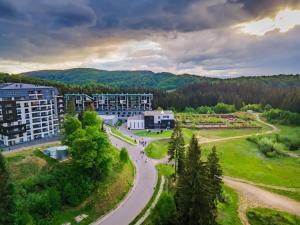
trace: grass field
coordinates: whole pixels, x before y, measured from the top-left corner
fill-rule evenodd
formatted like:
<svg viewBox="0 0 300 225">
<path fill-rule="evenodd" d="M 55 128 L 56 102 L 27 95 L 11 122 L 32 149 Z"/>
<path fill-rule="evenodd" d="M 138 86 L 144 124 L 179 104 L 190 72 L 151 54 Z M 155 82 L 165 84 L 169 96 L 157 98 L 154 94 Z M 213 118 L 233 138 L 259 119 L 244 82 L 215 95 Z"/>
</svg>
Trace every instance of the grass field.
<svg viewBox="0 0 300 225">
<path fill-rule="evenodd" d="M 283 212 L 281 212 L 269 209 L 261 208 L 254 208 L 247 211 L 247 217 L 251 225 L 299 225 L 300 223 L 300 217 L 296 216 Z"/>
<path fill-rule="evenodd" d="M 145 152 L 148 157 L 155 159 L 160 159 L 164 158 L 167 154 L 168 150 L 168 144 L 169 140 L 165 139 L 161 140 L 157 140 L 152 142 L 146 147 Z"/>
<path fill-rule="evenodd" d="M 226 186 L 224 186 L 223 189 L 228 202 L 226 203 L 219 203 L 218 206 L 218 215 L 217 220 L 218 224 L 223 225 L 242 225 L 238 215 L 238 196 L 236 192 L 232 189 Z"/>
<path fill-rule="evenodd" d="M 171 137 L 172 133 L 172 130 L 164 131 L 162 133 L 160 132 L 149 132 L 144 130 L 142 131 L 135 131 L 134 134 L 138 136 L 147 137 L 164 137 L 168 138 Z"/>
<path fill-rule="evenodd" d="M 161 174 L 167 178 L 169 178 L 173 175 L 175 171 L 174 172 L 174 167 L 170 165 L 162 164 L 160 164 L 156 166 L 158 170 Z"/>
<path fill-rule="evenodd" d="M 110 128 L 113 135 L 119 137 L 130 144 L 135 144 L 137 143 L 136 140 L 126 135 L 125 135 L 116 128 L 114 127 L 109 126 L 109 128 Z"/>
<path fill-rule="evenodd" d="M 289 157 L 271 158 L 267 158 L 260 153 L 256 145 L 244 139 L 239 139 L 223 142 L 219 142 L 213 143 L 217 148 L 217 150 L 220 160 L 221 165 L 225 175 L 239 178 L 243 178 L 255 182 L 277 186 L 294 187 L 300 187 L 300 166 L 298 159 Z M 211 148 L 213 144 L 212 144 L 204 145 L 204 148 Z M 204 155 L 209 151 L 203 151 Z"/>
</svg>

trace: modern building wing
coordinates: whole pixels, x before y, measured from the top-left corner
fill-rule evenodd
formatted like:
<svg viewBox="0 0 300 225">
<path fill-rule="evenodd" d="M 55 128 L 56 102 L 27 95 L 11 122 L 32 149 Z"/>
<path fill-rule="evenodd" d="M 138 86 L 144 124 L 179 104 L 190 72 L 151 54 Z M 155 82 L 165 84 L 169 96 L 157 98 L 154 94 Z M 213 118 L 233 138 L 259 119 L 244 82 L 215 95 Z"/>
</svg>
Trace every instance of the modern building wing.
<svg viewBox="0 0 300 225">
<path fill-rule="evenodd" d="M 52 136 L 59 132 L 59 123 L 63 121 L 64 107 L 64 101 L 63 97 L 58 95 L 58 90 L 53 87 L 19 83 L 5 83 L 0 85 L 0 140 L 2 145 L 9 146 L 16 144 L 46 137 Z"/>
<path fill-rule="evenodd" d="M 84 94 L 69 94 L 65 95 L 66 104 L 70 104 L 72 100 L 77 112 L 86 110 L 89 107 L 91 107 L 101 115 L 116 115 L 120 119 L 126 119 L 131 116 L 136 115 L 140 115 L 145 111 L 152 110 L 153 94 L 130 94 L 126 93 L 126 94 L 120 93 L 122 94 L 94 94 L 91 96 Z"/>
<path fill-rule="evenodd" d="M 129 117 L 127 121 L 127 127 L 130 129 L 173 129 L 175 124 L 174 113 L 171 111 L 147 111 L 143 112 L 143 115 L 130 117 Z"/>
</svg>

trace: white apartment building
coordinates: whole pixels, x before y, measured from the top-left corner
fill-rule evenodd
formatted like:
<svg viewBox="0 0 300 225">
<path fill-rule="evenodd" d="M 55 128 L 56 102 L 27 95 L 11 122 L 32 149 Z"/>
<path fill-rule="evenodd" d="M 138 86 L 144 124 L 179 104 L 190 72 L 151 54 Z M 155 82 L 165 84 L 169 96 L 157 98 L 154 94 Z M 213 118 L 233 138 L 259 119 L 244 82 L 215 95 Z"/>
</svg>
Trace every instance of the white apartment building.
<svg viewBox="0 0 300 225">
<path fill-rule="evenodd" d="M 6 146 L 11 146 L 17 144 L 55 135 L 59 132 L 59 123 L 63 122 L 64 106 L 64 98 L 58 95 L 58 90 L 53 87 L 42 86 L 29 84 L 17 83 L 5 83 L 0 85 L 0 144 Z"/>
</svg>

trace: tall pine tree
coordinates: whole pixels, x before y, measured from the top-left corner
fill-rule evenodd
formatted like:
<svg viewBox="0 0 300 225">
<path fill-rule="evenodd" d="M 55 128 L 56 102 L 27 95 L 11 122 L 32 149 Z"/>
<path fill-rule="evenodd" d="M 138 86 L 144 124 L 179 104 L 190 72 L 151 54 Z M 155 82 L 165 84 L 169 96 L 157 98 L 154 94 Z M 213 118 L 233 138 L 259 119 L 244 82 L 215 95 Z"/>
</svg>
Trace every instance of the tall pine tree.
<svg viewBox="0 0 300 225">
<path fill-rule="evenodd" d="M 208 168 L 205 163 L 200 160 L 201 154 L 201 150 L 198 144 L 197 138 L 193 134 L 188 150 L 187 155 L 184 162 L 184 168 L 182 174 L 179 175 L 179 177 L 176 194 L 176 202 L 179 216 L 179 220 L 180 224 L 199 225 L 211 225 L 216 224 L 216 210 L 215 203 L 212 196 L 213 194 L 212 188 L 209 176 Z"/>
<path fill-rule="evenodd" d="M 212 149 L 212 150 L 208 157 L 208 161 L 209 177 L 211 181 L 214 194 L 214 200 L 216 201 L 221 199 L 222 193 L 222 177 L 223 173 L 221 167 L 219 163 L 219 159 L 217 155 L 216 149 L 215 145 Z"/>
<path fill-rule="evenodd" d="M 9 225 L 10 224 L 14 224 L 15 214 L 15 207 L 13 186 L 10 180 L 9 173 L 7 170 L 6 166 L 6 162 L 3 156 L 0 151 L 0 224 L 5 224 Z"/>
<path fill-rule="evenodd" d="M 168 151 L 169 157 L 169 161 L 174 160 L 175 174 L 175 180 L 176 178 L 178 176 L 176 175 L 181 173 L 183 169 L 184 159 L 184 153 L 185 149 L 184 145 L 185 145 L 183 136 L 182 131 L 178 122 L 176 122 L 169 144 Z"/>
</svg>

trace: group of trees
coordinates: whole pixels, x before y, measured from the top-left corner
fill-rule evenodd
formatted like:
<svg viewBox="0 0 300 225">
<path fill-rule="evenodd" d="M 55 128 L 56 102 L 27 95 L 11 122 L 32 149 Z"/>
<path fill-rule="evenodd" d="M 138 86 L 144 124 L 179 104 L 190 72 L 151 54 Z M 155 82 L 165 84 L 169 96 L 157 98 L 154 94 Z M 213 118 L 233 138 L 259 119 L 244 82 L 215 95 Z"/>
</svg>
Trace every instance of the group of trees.
<svg viewBox="0 0 300 225">
<path fill-rule="evenodd" d="M 275 138 L 269 137 L 265 137 L 255 136 L 247 138 L 247 140 L 257 144 L 259 150 L 267 157 L 274 157 L 278 156 L 287 155 L 285 151 L 286 150 L 295 151 L 299 149 L 300 147 L 300 139 L 299 135 L 295 137 L 290 137 L 278 134 L 276 134 Z"/>
<path fill-rule="evenodd" d="M 294 125 L 299 126 L 300 124 L 300 114 L 288 111 L 277 109 L 272 109 L 268 111 L 267 111 L 263 114 L 266 119 L 270 122 L 283 124 L 288 125 Z"/>
<path fill-rule="evenodd" d="M 217 214 L 217 202 L 221 199 L 222 191 L 222 171 L 220 167 L 218 157 L 214 146 L 206 161 L 201 160 L 201 149 L 194 134 L 191 140 L 189 146 L 185 152 L 185 149 L 182 134 L 179 124 L 177 123 L 169 144 L 169 150 L 170 160 L 174 161 L 175 173 L 175 184 L 174 193 L 167 193 L 162 195 L 152 214 L 152 223 L 161 225 L 174 224 L 208 225 L 217 224 L 216 220 Z"/>
<path fill-rule="evenodd" d="M 63 138 L 62 142 L 68 146 L 71 157 L 68 161 L 61 163 L 55 161 L 46 165 L 34 176 L 17 183 L 12 181 L 9 176 L 4 158 L 0 153 L 0 224 L 16 224 L 20 225 L 43 224 L 52 224 L 53 215 L 64 206 L 78 206 L 84 199 L 88 197 L 101 181 L 103 177 L 107 175 L 111 168 L 112 156 L 112 147 L 106 134 L 101 129 L 101 122 L 98 118 L 97 113 L 89 111 L 83 113 L 80 121 L 76 116 L 66 115 L 63 127 Z M 127 151 L 123 150 L 120 156 L 121 161 L 126 162 L 128 159 Z"/>
</svg>

